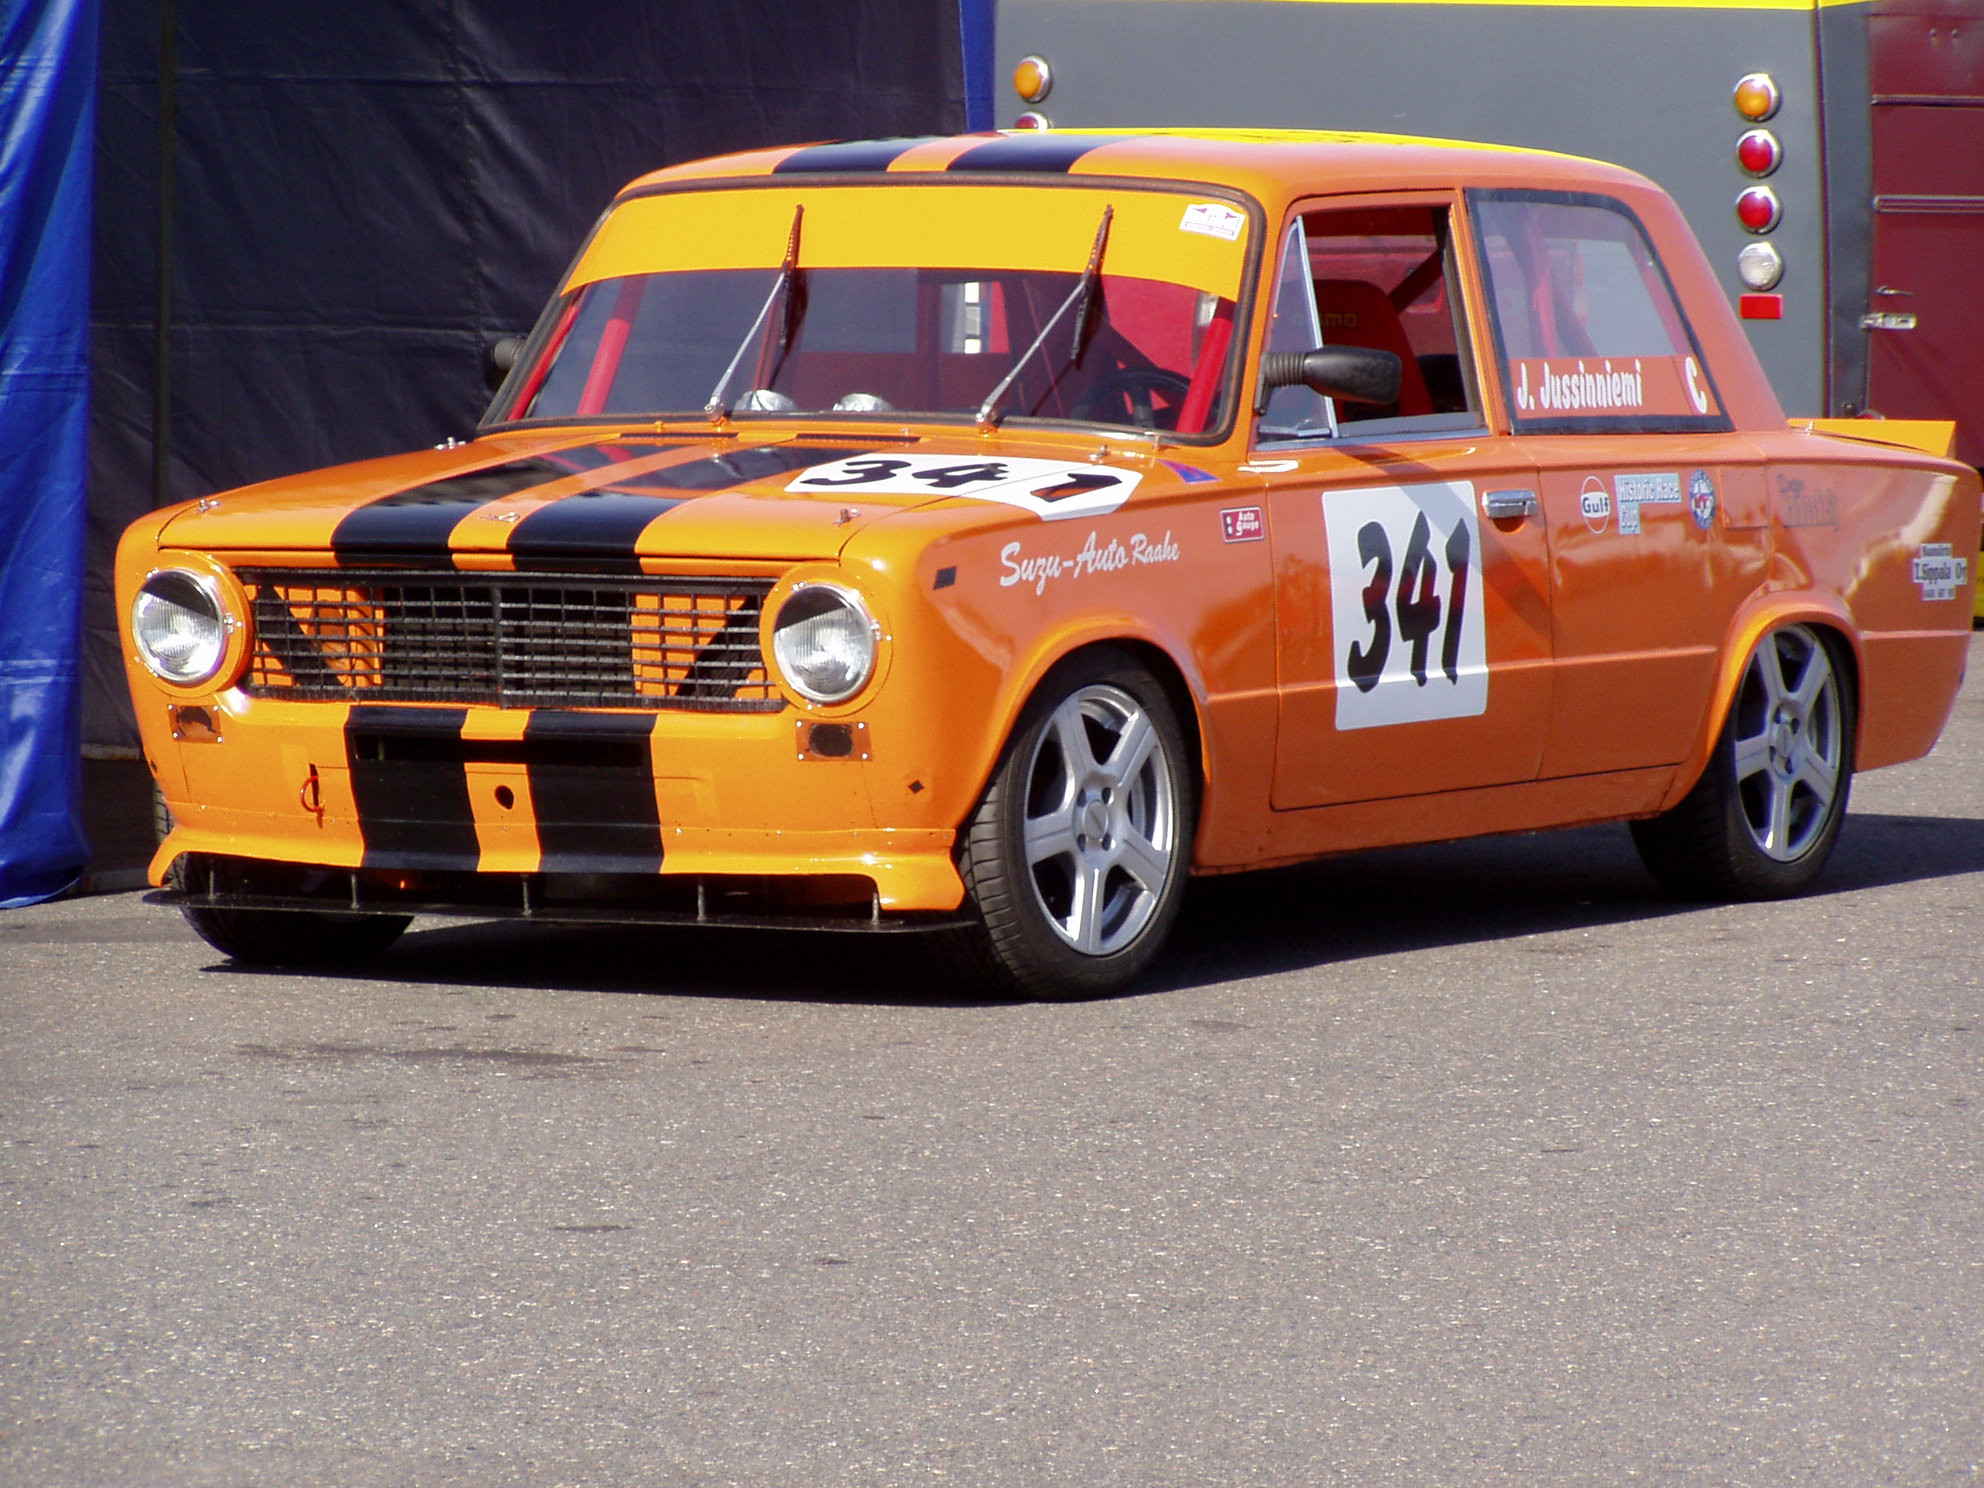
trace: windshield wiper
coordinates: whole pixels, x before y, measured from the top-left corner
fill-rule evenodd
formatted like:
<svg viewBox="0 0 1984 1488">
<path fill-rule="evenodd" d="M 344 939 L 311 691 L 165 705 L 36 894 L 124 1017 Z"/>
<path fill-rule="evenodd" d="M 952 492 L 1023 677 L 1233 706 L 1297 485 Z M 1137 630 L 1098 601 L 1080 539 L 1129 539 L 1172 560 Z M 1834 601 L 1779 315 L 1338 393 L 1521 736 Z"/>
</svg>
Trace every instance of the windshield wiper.
<svg viewBox="0 0 1984 1488">
<path fill-rule="evenodd" d="M 1113 214 L 1113 206 L 1105 206 L 1086 266 L 1076 286 L 1048 320 L 1034 340 L 985 399 L 977 411 L 976 420 L 982 431 L 996 427 L 998 404 L 1028 362 L 1041 347 L 1055 326 L 1070 309 L 1079 306 L 1068 358 L 1069 365 L 1079 361 L 1092 331 L 1092 295 L 1100 276 L 1101 265 Z"/>
<path fill-rule="evenodd" d="M 773 306 L 783 292 L 786 297 L 781 317 L 778 347 L 781 359 L 797 326 L 800 308 L 795 286 L 803 209 L 803 205 L 796 205 L 784 257 L 772 288 L 705 405 L 705 413 L 714 422 L 721 422 L 729 413 L 723 397 L 745 354 L 758 339 Z"/>
</svg>

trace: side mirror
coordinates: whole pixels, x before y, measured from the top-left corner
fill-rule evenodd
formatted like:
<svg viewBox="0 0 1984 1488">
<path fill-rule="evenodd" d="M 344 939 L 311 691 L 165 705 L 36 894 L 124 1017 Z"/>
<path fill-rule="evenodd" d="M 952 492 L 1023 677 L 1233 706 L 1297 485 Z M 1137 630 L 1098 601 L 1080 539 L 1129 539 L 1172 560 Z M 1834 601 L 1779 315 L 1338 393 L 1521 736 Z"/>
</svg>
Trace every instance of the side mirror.
<svg viewBox="0 0 1984 1488">
<path fill-rule="evenodd" d="M 520 359 L 527 337 L 514 335 L 501 338 L 492 344 L 488 351 L 485 369 L 485 377 L 488 388 L 492 393 L 500 388 L 501 384 Z"/>
<path fill-rule="evenodd" d="M 1349 346 L 1334 346 L 1303 352 L 1270 352 L 1261 357 L 1261 402 L 1264 406 L 1269 393 L 1282 386 L 1305 385 L 1324 396 L 1382 405 L 1396 401 L 1401 387 L 1402 367 L 1400 357 L 1386 350 Z"/>
</svg>

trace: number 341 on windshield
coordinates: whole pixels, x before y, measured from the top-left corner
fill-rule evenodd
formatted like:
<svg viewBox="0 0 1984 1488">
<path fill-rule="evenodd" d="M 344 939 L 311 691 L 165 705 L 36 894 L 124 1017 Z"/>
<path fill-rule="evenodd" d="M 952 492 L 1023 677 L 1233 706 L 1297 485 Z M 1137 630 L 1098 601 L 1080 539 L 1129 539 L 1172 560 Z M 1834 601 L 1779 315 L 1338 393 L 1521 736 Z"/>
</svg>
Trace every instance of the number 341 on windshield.
<svg viewBox="0 0 1984 1488">
<path fill-rule="evenodd" d="M 1489 684 L 1481 590 L 1480 536 L 1472 483 L 1452 482 L 1333 491 L 1323 500 L 1332 602 L 1337 728 L 1346 730 L 1479 715 L 1486 711 Z"/>
</svg>

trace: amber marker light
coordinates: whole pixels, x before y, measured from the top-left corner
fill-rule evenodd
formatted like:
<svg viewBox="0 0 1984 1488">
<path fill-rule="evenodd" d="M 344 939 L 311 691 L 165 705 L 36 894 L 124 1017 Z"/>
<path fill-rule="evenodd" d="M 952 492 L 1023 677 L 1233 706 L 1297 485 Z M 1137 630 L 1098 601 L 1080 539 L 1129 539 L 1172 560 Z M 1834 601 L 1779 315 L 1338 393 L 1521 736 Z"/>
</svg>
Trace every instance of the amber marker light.
<svg viewBox="0 0 1984 1488">
<path fill-rule="evenodd" d="M 1045 59 L 1037 55 L 1028 55 L 1017 64 L 1013 77 L 1013 86 L 1019 97 L 1028 104 L 1039 104 L 1050 94 L 1053 80 L 1051 67 Z"/>
<path fill-rule="evenodd" d="M 1753 234 L 1767 233 L 1778 225 L 1782 212 L 1781 204 L 1771 188 L 1759 185 L 1745 190 L 1736 200 L 1736 214 L 1744 227 Z"/>
<path fill-rule="evenodd" d="M 1733 100 L 1737 111 L 1745 118 L 1758 122 L 1770 119 L 1777 111 L 1781 102 L 1781 93 L 1774 79 L 1766 73 L 1756 72 L 1743 76 L 1735 86 Z"/>
<path fill-rule="evenodd" d="M 1737 145 L 1737 157 L 1742 168 L 1752 176 L 1767 177 L 1777 170 L 1782 160 L 1782 148 L 1777 138 L 1770 130 L 1760 128 L 1748 131 L 1739 138 Z"/>
</svg>

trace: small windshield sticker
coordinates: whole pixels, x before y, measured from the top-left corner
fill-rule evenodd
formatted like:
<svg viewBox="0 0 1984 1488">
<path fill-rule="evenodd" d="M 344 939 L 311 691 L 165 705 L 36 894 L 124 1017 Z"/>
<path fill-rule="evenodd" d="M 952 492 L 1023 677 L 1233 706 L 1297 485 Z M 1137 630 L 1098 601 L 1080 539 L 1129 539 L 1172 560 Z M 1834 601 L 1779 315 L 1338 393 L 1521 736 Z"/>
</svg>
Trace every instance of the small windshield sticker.
<svg viewBox="0 0 1984 1488">
<path fill-rule="evenodd" d="M 1229 543 L 1264 540 L 1266 534 L 1262 508 L 1255 506 L 1222 510 L 1221 517 L 1224 540 Z"/>
<path fill-rule="evenodd" d="M 1641 507 L 1649 505 L 1679 505 L 1682 499 L 1680 477 L 1672 473 L 1652 473 L 1648 474 L 1619 474 L 1614 480 L 1619 516 L 1619 530 L 1622 535 L 1635 535 L 1641 532 Z"/>
<path fill-rule="evenodd" d="M 1220 203 L 1194 203 L 1186 206 L 1179 230 L 1233 242 L 1237 240 L 1245 224 L 1245 214 Z"/>
<path fill-rule="evenodd" d="M 1580 496 L 1580 507 L 1583 518 L 1589 530 L 1595 534 L 1604 532 L 1609 525 L 1612 509 L 1611 496 L 1604 483 L 1598 476 L 1587 476 L 1583 481 Z"/>
<path fill-rule="evenodd" d="M 1955 598 L 1959 588 L 1968 584 L 1970 578 L 1968 556 L 1955 556 L 1949 543 L 1920 545 L 1912 564 L 1912 579 L 1920 588 L 1924 602 L 1946 601 Z"/>
<path fill-rule="evenodd" d="M 1713 480 L 1705 470 L 1696 469 L 1691 475 L 1689 483 L 1689 495 L 1691 512 L 1697 526 L 1704 531 L 1712 527 L 1717 509 L 1717 497 Z"/>
<path fill-rule="evenodd" d="M 1100 516 L 1117 510 L 1142 480 L 1141 472 L 1091 464 L 1069 464 L 1041 459 L 1015 458 L 991 460 L 939 455 L 866 455 L 851 456 L 807 469 L 786 486 L 787 491 L 845 496 L 867 493 L 967 498 L 1015 506 L 1048 521 Z"/>
<path fill-rule="evenodd" d="M 1025 553 L 1023 544 L 1016 541 L 1004 545 L 1000 556 L 1003 572 L 999 582 L 1001 587 L 1028 586 L 1039 596 L 1051 581 L 1119 571 L 1132 566 L 1179 562 L 1180 549 L 1168 530 L 1155 540 L 1140 532 L 1132 534 L 1126 542 L 1116 537 L 1100 542 L 1096 531 L 1091 529 L 1082 547 L 1076 553 Z"/>
</svg>

